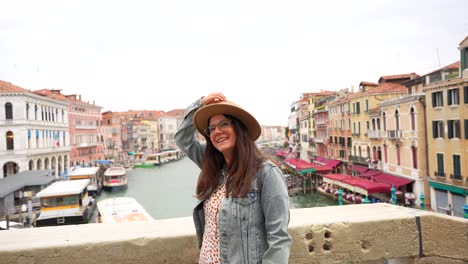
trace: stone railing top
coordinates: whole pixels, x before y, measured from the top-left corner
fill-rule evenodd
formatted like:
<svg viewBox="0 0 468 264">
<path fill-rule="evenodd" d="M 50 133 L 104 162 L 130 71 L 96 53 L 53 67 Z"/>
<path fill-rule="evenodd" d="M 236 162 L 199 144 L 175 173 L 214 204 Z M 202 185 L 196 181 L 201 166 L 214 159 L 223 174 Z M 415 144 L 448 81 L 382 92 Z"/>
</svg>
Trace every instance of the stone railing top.
<svg viewBox="0 0 468 264">
<path fill-rule="evenodd" d="M 321 207 L 305 209 L 292 209 L 289 231 L 293 239 L 289 263 L 385 263 L 386 259 L 393 260 L 389 263 L 468 263 L 468 220 L 462 218 L 380 203 L 376 204 Z M 69 264 L 82 263 L 195 263 L 198 256 L 194 225 L 191 217 L 186 217 L 143 223 L 95 224 L 35 228 L 31 229 L 0 231 L 0 263 L 65 263 Z"/>
</svg>

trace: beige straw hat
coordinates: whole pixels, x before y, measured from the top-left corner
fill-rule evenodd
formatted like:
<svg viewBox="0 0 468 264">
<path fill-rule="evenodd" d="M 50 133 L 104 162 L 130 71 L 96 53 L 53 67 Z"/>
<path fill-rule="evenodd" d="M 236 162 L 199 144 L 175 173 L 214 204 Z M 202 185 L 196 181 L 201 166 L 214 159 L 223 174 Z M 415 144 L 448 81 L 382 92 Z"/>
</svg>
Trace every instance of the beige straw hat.
<svg viewBox="0 0 468 264">
<path fill-rule="evenodd" d="M 208 126 L 209 118 L 215 115 L 220 114 L 224 114 L 232 116 L 236 118 L 242 122 L 246 127 L 250 138 L 255 141 L 260 136 L 261 132 L 261 128 L 258 122 L 251 114 L 232 102 L 226 101 L 222 102 L 206 105 L 197 110 L 194 115 L 193 121 L 196 128 L 201 134 L 206 134 L 206 130 Z"/>
</svg>

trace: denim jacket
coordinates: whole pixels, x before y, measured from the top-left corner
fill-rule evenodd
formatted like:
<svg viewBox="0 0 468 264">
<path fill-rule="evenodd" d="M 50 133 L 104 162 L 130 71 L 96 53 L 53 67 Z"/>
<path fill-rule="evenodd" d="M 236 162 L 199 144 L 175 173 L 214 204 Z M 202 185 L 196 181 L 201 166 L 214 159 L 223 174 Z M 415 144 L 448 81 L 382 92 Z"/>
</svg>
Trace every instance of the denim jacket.
<svg viewBox="0 0 468 264">
<path fill-rule="evenodd" d="M 289 199 L 285 180 L 279 168 L 272 163 L 264 161 L 251 185 L 250 190 L 246 198 L 227 197 L 222 201 L 219 213 L 219 238 L 221 263 L 244 264 L 258 263 L 269 264 L 274 264 L 288 263 L 289 253 L 292 239 L 288 233 L 289 211 Z M 206 145 L 195 139 L 195 128 L 193 124 L 193 114 L 202 104 L 201 99 L 190 105 L 184 114 L 184 118 L 175 136 L 176 143 L 180 149 L 186 153 L 188 157 L 200 167 Z M 199 245 L 201 247 L 205 224 L 204 219 L 203 205 L 204 201 L 200 200 L 198 204 L 194 209 L 193 214 Z M 257 180 L 261 176 L 263 180 L 262 190 L 258 190 Z M 221 171 L 219 175 L 219 183 L 224 182 L 225 172 Z"/>
</svg>

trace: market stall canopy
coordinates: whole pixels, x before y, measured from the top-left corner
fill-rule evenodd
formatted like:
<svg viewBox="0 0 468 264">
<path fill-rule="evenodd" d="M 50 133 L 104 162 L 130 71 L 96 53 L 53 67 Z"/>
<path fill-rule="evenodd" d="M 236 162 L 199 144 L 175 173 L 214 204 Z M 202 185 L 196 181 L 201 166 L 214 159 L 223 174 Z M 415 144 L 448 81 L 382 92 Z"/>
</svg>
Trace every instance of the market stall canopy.
<svg viewBox="0 0 468 264">
<path fill-rule="evenodd" d="M 413 182 L 415 180 L 412 180 L 396 176 L 385 173 L 381 173 L 370 177 L 373 179 L 372 180 L 390 185 L 394 185 L 397 189 L 402 186 L 406 185 Z"/>
<path fill-rule="evenodd" d="M 283 156 L 287 156 L 290 154 L 283 150 L 276 150 L 275 152 L 277 156 L 281 156 L 285 157 Z"/>
<path fill-rule="evenodd" d="M 353 165 L 347 170 L 351 171 L 356 172 L 361 174 L 367 172 L 369 169 L 370 168 L 358 165 Z"/>
<path fill-rule="evenodd" d="M 315 163 L 328 167 L 333 168 L 337 166 L 337 165 L 341 163 L 341 161 L 339 160 L 330 159 L 318 156 L 314 159 L 314 163 Z"/>
</svg>

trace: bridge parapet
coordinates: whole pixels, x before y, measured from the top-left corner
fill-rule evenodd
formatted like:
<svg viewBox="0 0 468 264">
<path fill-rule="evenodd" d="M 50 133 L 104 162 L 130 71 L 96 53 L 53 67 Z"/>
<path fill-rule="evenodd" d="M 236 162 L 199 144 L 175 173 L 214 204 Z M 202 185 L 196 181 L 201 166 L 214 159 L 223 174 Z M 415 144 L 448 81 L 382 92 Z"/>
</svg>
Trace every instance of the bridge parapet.
<svg viewBox="0 0 468 264">
<path fill-rule="evenodd" d="M 391 263 L 451 263 L 455 264 L 468 263 L 468 220 L 444 215 L 386 204 L 368 204 L 298 209 L 291 209 L 290 233 L 294 239 L 289 263 L 385 263 L 386 258 Z M 194 229 L 191 217 L 162 220 L 148 223 L 95 224 L 38 228 L 19 230 L 0 231 L 0 263 L 68 264 L 83 263 L 178 263 L 196 263 L 198 252 Z"/>
</svg>

